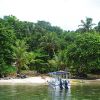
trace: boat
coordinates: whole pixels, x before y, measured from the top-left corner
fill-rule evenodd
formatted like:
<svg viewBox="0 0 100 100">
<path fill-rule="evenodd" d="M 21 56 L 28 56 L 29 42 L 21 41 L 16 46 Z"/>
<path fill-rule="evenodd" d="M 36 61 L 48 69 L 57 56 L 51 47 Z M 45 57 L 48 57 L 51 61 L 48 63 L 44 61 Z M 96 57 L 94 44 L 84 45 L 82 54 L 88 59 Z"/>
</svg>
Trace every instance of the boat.
<svg viewBox="0 0 100 100">
<path fill-rule="evenodd" d="M 64 71 L 57 71 L 55 72 L 50 72 L 49 74 L 51 77 L 50 81 L 48 81 L 48 85 L 53 88 L 58 89 L 70 89 L 70 85 L 71 87 L 70 82 L 68 79 L 68 72 Z"/>
</svg>

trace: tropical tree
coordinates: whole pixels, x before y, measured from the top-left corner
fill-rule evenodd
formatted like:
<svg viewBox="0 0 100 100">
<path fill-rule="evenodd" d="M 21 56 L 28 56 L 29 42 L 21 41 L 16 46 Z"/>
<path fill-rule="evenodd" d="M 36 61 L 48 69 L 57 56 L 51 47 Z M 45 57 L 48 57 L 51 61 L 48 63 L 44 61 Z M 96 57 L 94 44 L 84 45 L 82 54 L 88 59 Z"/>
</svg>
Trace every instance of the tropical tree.
<svg viewBox="0 0 100 100">
<path fill-rule="evenodd" d="M 40 46 L 45 52 L 45 53 L 51 57 L 51 59 L 57 50 L 58 50 L 59 46 L 59 38 L 58 38 L 56 33 L 46 33 L 42 38 L 41 36 L 40 42 L 41 40 Z"/>
<path fill-rule="evenodd" d="M 86 17 L 86 18 L 85 22 L 84 20 L 81 20 L 81 22 L 82 24 L 78 26 L 82 26 L 82 28 L 78 29 L 82 32 L 89 32 L 92 28 L 93 25 L 96 25 L 92 23 L 93 19 L 91 18 Z"/>
<path fill-rule="evenodd" d="M 55 54 L 53 59 L 49 60 L 48 61 L 51 66 L 51 69 L 60 70 L 64 70 L 68 69 L 67 66 L 67 61 L 66 50 L 62 50 L 60 51 L 58 52 L 60 53 Z"/>
<path fill-rule="evenodd" d="M 6 74 L 6 66 L 7 66 L 11 65 L 12 61 L 12 52 L 13 52 L 11 47 L 14 43 L 14 41 L 16 38 L 14 33 L 13 30 L 12 30 L 7 26 L 5 26 L 5 24 L 4 20 L 1 19 L 0 22 L 0 75 L 1 73 L 0 77 L 1 76 L 5 74 Z"/>
<path fill-rule="evenodd" d="M 33 53 L 29 52 L 27 52 L 27 50 L 28 46 L 27 46 L 25 41 L 23 40 L 16 40 L 16 41 L 15 45 L 12 46 L 14 54 L 13 52 L 13 58 L 15 61 L 15 65 L 17 69 L 17 74 L 20 74 L 22 68 L 25 67 L 27 70 L 28 66 L 27 65 L 31 62 L 33 61 L 34 57 Z"/>
<path fill-rule="evenodd" d="M 96 31 L 96 32 L 100 33 L 100 21 L 99 21 L 97 26 L 94 28 Z"/>
<path fill-rule="evenodd" d="M 86 33 L 82 35 L 79 34 L 77 37 L 77 38 L 73 44 L 68 47 L 67 52 L 67 59 L 68 63 L 70 66 L 70 68 L 74 69 L 74 70 L 77 75 L 81 75 L 85 73 L 85 74 L 89 72 L 94 69 L 100 69 L 100 56 L 99 58 L 100 54 L 100 36 L 97 34 Z"/>
</svg>

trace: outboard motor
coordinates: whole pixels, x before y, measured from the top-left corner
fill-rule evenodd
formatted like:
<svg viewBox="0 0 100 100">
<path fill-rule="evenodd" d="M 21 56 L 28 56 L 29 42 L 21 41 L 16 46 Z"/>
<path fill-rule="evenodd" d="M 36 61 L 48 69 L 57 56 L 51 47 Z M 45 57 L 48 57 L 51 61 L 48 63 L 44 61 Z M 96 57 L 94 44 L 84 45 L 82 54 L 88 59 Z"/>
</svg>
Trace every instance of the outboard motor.
<svg viewBox="0 0 100 100">
<path fill-rule="evenodd" d="M 59 86 L 60 84 L 60 89 L 63 89 L 63 84 L 61 79 L 60 78 L 60 82 Z"/>
<path fill-rule="evenodd" d="M 68 89 L 68 83 L 65 79 L 64 85 L 65 83 L 65 89 Z"/>
</svg>

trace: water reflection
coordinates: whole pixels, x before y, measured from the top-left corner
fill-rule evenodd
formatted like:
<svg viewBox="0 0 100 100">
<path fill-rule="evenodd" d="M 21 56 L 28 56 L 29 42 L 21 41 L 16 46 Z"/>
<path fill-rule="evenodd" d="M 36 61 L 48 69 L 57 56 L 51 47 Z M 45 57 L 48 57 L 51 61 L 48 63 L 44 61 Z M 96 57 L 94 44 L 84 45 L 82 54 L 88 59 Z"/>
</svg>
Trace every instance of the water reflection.
<svg viewBox="0 0 100 100">
<path fill-rule="evenodd" d="M 64 89 L 60 90 L 58 89 L 54 89 L 50 87 L 46 86 L 42 86 L 41 84 L 41 86 L 25 85 L 12 85 L 8 86 L 2 85 L 0 87 L 0 100 L 100 100 L 100 85 L 88 84 L 84 85 L 79 85 L 71 86 L 71 89 L 66 90 Z"/>
<path fill-rule="evenodd" d="M 48 89 L 50 97 L 51 95 L 51 100 L 71 100 L 71 89 L 55 89 L 50 87 Z"/>
</svg>

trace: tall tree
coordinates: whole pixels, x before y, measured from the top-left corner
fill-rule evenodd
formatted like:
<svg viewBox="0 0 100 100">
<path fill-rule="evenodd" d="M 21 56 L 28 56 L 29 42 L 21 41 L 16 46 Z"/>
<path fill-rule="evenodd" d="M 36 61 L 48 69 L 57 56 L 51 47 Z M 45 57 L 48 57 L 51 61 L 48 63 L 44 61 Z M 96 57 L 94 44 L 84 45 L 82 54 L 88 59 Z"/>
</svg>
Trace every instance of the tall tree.
<svg viewBox="0 0 100 100">
<path fill-rule="evenodd" d="M 96 32 L 99 32 L 100 34 L 100 21 L 99 21 L 97 26 L 95 28 Z"/>
<path fill-rule="evenodd" d="M 7 64 L 8 66 L 11 65 L 12 61 L 12 54 L 13 52 L 11 47 L 14 43 L 14 42 L 16 39 L 15 35 L 13 31 L 13 30 L 10 29 L 9 26 L 5 26 L 5 24 L 4 20 L 0 20 L 0 71 L 1 77 L 4 73 L 1 74 L 2 71 L 3 73 Z"/>
<path fill-rule="evenodd" d="M 84 20 L 81 20 L 81 22 L 82 24 L 78 26 L 82 26 L 83 27 L 79 29 L 80 31 L 85 32 L 89 32 L 92 28 L 93 25 L 96 25 L 92 23 L 93 19 L 91 18 L 86 17 L 86 18 L 85 22 Z"/>
<path fill-rule="evenodd" d="M 41 40 L 40 47 L 52 58 L 56 51 L 58 50 L 59 46 L 59 38 L 58 38 L 56 33 L 46 33 L 42 38 L 41 36 L 40 42 Z"/>
</svg>

